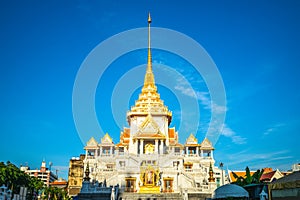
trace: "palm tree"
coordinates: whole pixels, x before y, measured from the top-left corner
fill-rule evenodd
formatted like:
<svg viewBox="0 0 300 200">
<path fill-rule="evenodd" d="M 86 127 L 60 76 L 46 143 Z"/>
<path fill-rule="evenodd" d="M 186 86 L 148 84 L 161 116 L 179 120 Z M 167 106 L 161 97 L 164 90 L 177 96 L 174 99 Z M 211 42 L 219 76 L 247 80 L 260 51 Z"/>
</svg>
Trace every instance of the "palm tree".
<svg viewBox="0 0 300 200">
<path fill-rule="evenodd" d="M 252 182 L 255 183 L 259 183 L 262 181 L 260 181 L 262 174 L 263 176 L 264 170 L 264 169 L 259 170 L 259 168 L 252 176 L 252 180 L 253 178 Z"/>
<path fill-rule="evenodd" d="M 237 180 L 233 183 L 238 185 L 240 186 L 243 186 L 251 184 L 256 184 L 260 183 L 260 179 L 264 171 L 263 169 L 261 170 L 258 169 L 253 175 L 251 175 L 249 167 L 247 165 L 246 170 L 245 168 L 246 173 L 245 177 L 242 176 L 238 176 L 236 173 L 232 172 L 234 177 Z"/>
</svg>

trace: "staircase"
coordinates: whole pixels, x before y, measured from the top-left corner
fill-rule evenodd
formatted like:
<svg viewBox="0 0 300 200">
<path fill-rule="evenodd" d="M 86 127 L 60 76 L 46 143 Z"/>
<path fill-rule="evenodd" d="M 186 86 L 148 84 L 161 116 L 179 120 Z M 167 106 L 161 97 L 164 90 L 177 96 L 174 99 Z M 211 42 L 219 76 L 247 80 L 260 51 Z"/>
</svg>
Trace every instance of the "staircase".
<svg viewBox="0 0 300 200">
<path fill-rule="evenodd" d="M 181 194 L 177 193 L 168 193 L 150 194 L 132 193 L 122 193 L 120 194 L 119 195 L 119 199 L 126 200 L 161 200 L 182 200 L 183 198 L 183 196 Z"/>
<path fill-rule="evenodd" d="M 181 173 L 186 179 L 187 180 L 191 183 L 193 187 L 196 187 L 195 181 L 194 180 L 191 176 L 184 172 L 181 172 Z"/>
</svg>

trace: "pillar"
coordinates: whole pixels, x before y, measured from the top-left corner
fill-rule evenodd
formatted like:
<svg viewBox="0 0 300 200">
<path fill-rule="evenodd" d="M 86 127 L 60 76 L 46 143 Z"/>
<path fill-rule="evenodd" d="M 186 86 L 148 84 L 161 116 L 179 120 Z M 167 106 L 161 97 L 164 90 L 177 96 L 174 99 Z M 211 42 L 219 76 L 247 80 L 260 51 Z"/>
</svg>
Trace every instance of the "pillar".
<svg viewBox="0 0 300 200">
<path fill-rule="evenodd" d="M 144 147 L 143 140 L 144 139 L 141 139 L 140 142 L 140 154 L 143 154 L 144 150 L 144 148 L 143 145 Z"/>
<path fill-rule="evenodd" d="M 163 150 L 163 146 L 164 144 L 162 139 L 159 141 L 161 141 L 160 146 L 160 154 L 164 154 Z"/>
<path fill-rule="evenodd" d="M 99 148 L 95 149 L 95 158 L 99 157 L 98 156 L 98 149 Z"/>
<path fill-rule="evenodd" d="M 155 153 L 158 154 L 158 140 L 156 138 L 155 143 Z"/>
<path fill-rule="evenodd" d="M 138 154 L 138 140 L 136 138 L 135 143 L 136 146 L 135 149 L 136 152 L 134 153 Z"/>
<path fill-rule="evenodd" d="M 102 146 L 100 146 L 100 156 L 102 156 L 102 152 L 103 152 Z"/>
<path fill-rule="evenodd" d="M 188 147 L 186 147 L 186 155 L 188 155 L 189 154 L 188 149 Z"/>
<path fill-rule="evenodd" d="M 112 152 L 112 146 L 110 146 L 110 155 L 114 154 Z"/>
<path fill-rule="evenodd" d="M 201 150 L 201 157 L 203 157 L 203 150 Z"/>
<path fill-rule="evenodd" d="M 196 155 L 199 156 L 199 147 L 197 145 L 196 150 Z"/>
</svg>

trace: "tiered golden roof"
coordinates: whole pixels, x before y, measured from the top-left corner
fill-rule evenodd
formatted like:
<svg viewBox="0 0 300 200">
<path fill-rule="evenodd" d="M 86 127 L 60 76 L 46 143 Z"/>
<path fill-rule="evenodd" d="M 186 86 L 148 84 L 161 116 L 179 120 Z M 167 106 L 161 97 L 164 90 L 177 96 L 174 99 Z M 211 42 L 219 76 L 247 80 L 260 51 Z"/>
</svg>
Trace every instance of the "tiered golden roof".
<svg viewBox="0 0 300 200">
<path fill-rule="evenodd" d="M 150 37 L 150 30 L 151 18 L 149 13 L 148 22 L 148 57 L 147 68 L 144 81 L 144 85 L 137 101 L 136 101 L 134 106 L 132 106 L 130 111 L 128 111 L 127 116 L 128 122 L 130 123 L 129 117 L 130 118 L 139 115 L 148 115 L 150 112 L 152 116 L 156 115 L 164 115 L 168 117 L 170 124 L 172 116 L 172 112 L 168 110 L 168 107 L 164 105 L 163 101 L 161 100 L 155 84 L 154 75 L 152 69 L 152 61 Z"/>
</svg>

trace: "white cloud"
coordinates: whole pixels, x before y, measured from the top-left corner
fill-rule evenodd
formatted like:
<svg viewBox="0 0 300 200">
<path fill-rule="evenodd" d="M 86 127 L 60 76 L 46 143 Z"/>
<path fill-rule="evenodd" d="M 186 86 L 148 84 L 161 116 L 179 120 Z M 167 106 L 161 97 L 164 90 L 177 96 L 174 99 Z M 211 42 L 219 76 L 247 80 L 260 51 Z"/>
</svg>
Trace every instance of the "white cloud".
<svg viewBox="0 0 300 200">
<path fill-rule="evenodd" d="M 181 77 L 177 79 L 177 83 L 178 83 L 174 88 L 179 91 L 183 94 L 189 97 L 194 98 L 200 101 L 200 103 L 203 107 L 203 108 L 208 110 L 212 110 L 212 112 L 221 113 L 223 113 L 227 111 L 227 107 L 222 105 L 219 105 L 212 101 L 211 100 L 208 92 L 202 92 L 194 90 L 191 86 L 186 85 L 186 83 Z"/>
<path fill-rule="evenodd" d="M 283 123 L 279 123 L 277 124 L 276 124 L 266 130 L 263 134 L 265 136 L 277 131 L 278 130 L 282 127 L 286 125 Z"/>
<path fill-rule="evenodd" d="M 224 103 L 224 105 L 219 105 L 211 99 L 210 93 L 206 91 L 197 91 L 197 89 L 193 88 L 191 83 L 195 83 L 196 80 L 192 77 L 191 77 L 187 80 L 186 81 L 186 76 L 184 77 L 178 77 L 176 80 L 176 84 L 173 88 L 178 91 L 182 94 L 188 97 L 193 98 L 198 101 L 199 106 L 204 109 L 207 110 L 213 119 L 211 118 L 205 122 L 209 127 L 208 130 L 204 130 L 200 128 L 203 127 L 208 127 L 208 126 L 203 125 L 199 128 L 204 132 L 205 132 L 207 131 L 206 136 L 210 137 L 214 137 L 219 136 L 223 122 L 222 120 L 225 116 L 226 110 L 227 112 L 227 107 Z M 242 144 L 246 143 L 246 138 L 244 138 L 238 135 L 231 130 L 232 131 L 232 135 L 226 137 L 230 137 L 233 143 L 238 144 Z M 227 128 L 224 134 L 228 134 L 229 128 Z M 203 124 L 203 117 L 201 123 Z M 217 141 L 216 139 L 216 141 L 212 141 L 213 143 Z"/>
<path fill-rule="evenodd" d="M 178 82 L 179 84 L 174 87 L 175 89 L 179 91 L 183 94 L 189 97 L 195 98 L 195 99 L 199 100 L 206 110 L 211 108 L 211 102 L 209 96 L 208 98 L 209 93 L 207 92 L 202 92 L 196 91 L 191 87 L 184 85 L 182 81 L 181 82 L 179 78 Z"/>
<path fill-rule="evenodd" d="M 194 90 L 190 87 L 188 88 L 180 85 L 177 85 L 176 84 L 175 89 L 179 91 L 183 94 L 190 97 L 195 98 L 196 98 L 196 95 Z"/>
<path fill-rule="evenodd" d="M 218 105 L 214 103 L 212 103 L 212 108 L 213 112 L 219 113 L 223 113 L 227 111 L 228 110 L 227 106 L 224 106 Z"/>
<path fill-rule="evenodd" d="M 221 135 L 225 136 L 226 137 L 231 138 L 232 142 L 236 144 L 245 144 L 247 139 L 236 134 L 236 132 L 235 132 L 225 124 L 224 123 L 223 129 Z"/>
<path fill-rule="evenodd" d="M 266 163 L 272 163 L 272 161 L 284 160 L 287 159 L 292 158 L 292 156 L 288 156 L 284 155 L 286 154 L 290 151 L 285 150 L 281 150 L 281 151 L 272 152 L 252 153 L 247 153 L 247 151 L 237 152 L 239 153 L 229 155 L 228 160 L 229 158 L 230 165 L 236 165 L 240 164 L 249 165 L 254 166 L 252 165 L 258 166 L 262 164 L 262 166 L 266 167 Z"/>
<path fill-rule="evenodd" d="M 243 137 L 236 135 L 235 134 L 232 138 L 233 143 L 238 144 L 245 144 L 247 139 Z"/>
</svg>

